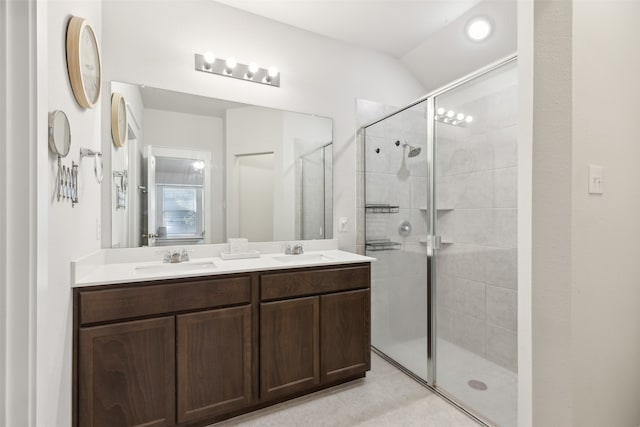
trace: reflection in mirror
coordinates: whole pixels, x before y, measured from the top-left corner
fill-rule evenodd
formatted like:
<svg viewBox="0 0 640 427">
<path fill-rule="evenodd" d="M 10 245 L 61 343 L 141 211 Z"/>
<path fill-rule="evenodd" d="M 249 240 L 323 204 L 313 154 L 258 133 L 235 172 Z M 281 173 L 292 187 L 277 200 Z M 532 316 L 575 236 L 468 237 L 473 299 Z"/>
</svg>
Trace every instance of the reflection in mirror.
<svg viewBox="0 0 640 427">
<path fill-rule="evenodd" d="M 159 246 L 226 242 L 227 238 L 244 237 L 252 241 L 319 239 L 332 238 L 332 119 L 118 82 L 111 82 L 111 91 L 120 93 L 124 96 L 128 118 L 128 141 L 123 148 L 111 147 L 112 183 L 111 211 L 113 247 Z M 123 175 L 128 181 L 126 188 L 121 182 Z"/>
</svg>

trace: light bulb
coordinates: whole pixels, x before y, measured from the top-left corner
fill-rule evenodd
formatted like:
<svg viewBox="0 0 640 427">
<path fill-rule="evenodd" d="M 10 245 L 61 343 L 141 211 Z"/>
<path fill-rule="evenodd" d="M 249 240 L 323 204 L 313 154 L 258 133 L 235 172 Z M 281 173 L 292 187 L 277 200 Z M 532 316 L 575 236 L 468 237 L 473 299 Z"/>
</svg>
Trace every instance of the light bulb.
<svg viewBox="0 0 640 427">
<path fill-rule="evenodd" d="M 248 69 L 246 73 L 245 74 L 245 78 L 253 81 L 254 75 L 259 69 L 258 65 L 254 62 L 252 62 L 248 65 Z"/>
<path fill-rule="evenodd" d="M 471 116 L 467 116 L 465 120 L 467 124 L 468 123 L 471 123 L 473 121 L 473 117 Z"/>
<path fill-rule="evenodd" d="M 477 17 L 468 22 L 466 27 L 466 31 L 467 35 L 471 40 L 476 41 L 481 41 L 487 38 L 491 34 L 492 30 L 492 26 L 488 19 L 483 17 Z"/>
<path fill-rule="evenodd" d="M 464 119 L 465 115 L 462 113 L 458 113 L 458 116 L 457 114 L 456 118 L 458 121 L 462 121 Z"/>
<path fill-rule="evenodd" d="M 204 68 L 208 70 L 212 69 L 211 68 L 211 65 L 215 62 L 216 58 L 214 53 L 210 51 L 209 51 L 204 54 Z"/>
<path fill-rule="evenodd" d="M 453 110 L 449 110 L 446 114 L 447 117 L 449 118 L 453 118 L 455 114 L 455 113 Z"/>
<path fill-rule="evenodd" d="M 442 107 L 441 107 L 437 109 L 437 113 L 438 115 L 442 115 L 446 113 L 445 112 L 446 110 Z"/>
<path fill-rule="evenodd" d="M 213 64 L 215 62 L 216 58 L 215 54 L 213 52 L 209 51 L 204 54 L 204 59 L 205 63 L 209 64 Z"/>
<path fill-rule="evenodd" d="M 269 77 L 274 78 L 279 75 L 279 71 L 277 67 L 271 66 L 270 68 L 269 66 L 268 73 Z"/>
<path fill-rule="evenodd" d="M 233 57 L 229 57 L 226 61 L 226 65 L 227 69 L 232 70 L 236 67 L 237 63 L 237 60 Z"/>
</svg>

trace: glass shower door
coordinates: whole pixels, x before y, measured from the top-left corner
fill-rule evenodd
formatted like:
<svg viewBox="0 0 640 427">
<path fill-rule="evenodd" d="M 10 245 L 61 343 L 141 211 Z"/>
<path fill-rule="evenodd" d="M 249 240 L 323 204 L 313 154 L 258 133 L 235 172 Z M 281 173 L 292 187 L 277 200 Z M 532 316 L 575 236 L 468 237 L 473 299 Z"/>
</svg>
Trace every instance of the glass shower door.
<svg viewBox="0 0 640 427">
<path fill-rule="evenodd" d="M 441 241 L 436 251 L 432 278 L 435 284 L 435 387 L 481 417 L 501 426 L 517 426 L 517 174 L 517 69 L 514 61 L 436 96 L 434 102 L 434 166 L 432 176 L 434 180 L 434 233 Z"/>
<path fill-rule="evenodd" d="M 427 251 L 427 137 L 426 102 L 422 102 L 366 128 L 364 149 L 365 171 L 365 242 L 366 254 L 378 259 L 372 265 L 372 347 L 393 360 L 418 377 L 427 381 L 427 353 L 429 341 L 428 326 Z"/>
</svg>

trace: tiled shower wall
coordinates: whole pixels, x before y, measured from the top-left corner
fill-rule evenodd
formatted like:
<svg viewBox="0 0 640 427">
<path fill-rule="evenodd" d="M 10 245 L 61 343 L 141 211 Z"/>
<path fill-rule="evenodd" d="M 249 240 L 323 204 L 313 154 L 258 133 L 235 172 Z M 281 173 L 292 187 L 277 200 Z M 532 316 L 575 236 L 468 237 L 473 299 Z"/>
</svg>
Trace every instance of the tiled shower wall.
<svg viewBox="0 0 640 427">
<path fill-rule="evenodd" d="M 517 93 L 515 85 L 488 94 L 464 105 L 446 106 L 446 97 L 438 101 L 441 106 L 473 114 L 475 119 L 466 129 L 439 123 L 436 130 L 436 205 L 446 210 L 437 210 L 436 232 L 452 243 L 444 245 L 436 261 L 437 287 L 437 322 L 438 336 L 469 350 L 513 371 L 517 371 L 517 137 Z"/>
</svg>

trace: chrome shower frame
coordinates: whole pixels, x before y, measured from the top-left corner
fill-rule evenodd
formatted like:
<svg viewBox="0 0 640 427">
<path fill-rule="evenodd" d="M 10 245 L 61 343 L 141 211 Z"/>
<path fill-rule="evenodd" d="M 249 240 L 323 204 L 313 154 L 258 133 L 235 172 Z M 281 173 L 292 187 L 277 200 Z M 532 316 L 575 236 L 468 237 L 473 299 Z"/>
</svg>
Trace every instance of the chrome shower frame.
<svg viewBox="0 0 640 427">
<path fill-rule="evenodd" d="M 427 306 L 429 311 L 427 358 L 427 381 L 421 378 L 372 345 L 373 351 L 400 369 L 421 384 L 440 396 L 472 418 L 486 427 L 491 425 L 488 421 L 483 419 L 459 401 L 453 396 L 447 394 L 437 387 L 436 366 L 436 348 L 437 306 L 436 265 L 435 258 L 440 248 L 440 237 L 435 229 L 436 208 L 435 197 L 435 119 L 435 101 L 437 97 L 467 83 L 517 60 L 517 54 L 514 53 L 435 90 L 414 101 L 407 105 L 362 126 L 359 131 L 364 139 L 362 144 L 366 143 L 366 129 L 406 110 L 424 102 L 426 106 L 427 130 L 426 152 L 427 160 L 427 210 L 429 214 L 427 218 Z M 363 186 L 363 194 L 366 194 L 366 179 Z M 363 168 L 366 172 L 366 160 Z M 366 225 L 365 227 L 365 242 L 366 240 Z"/>
</svg>

